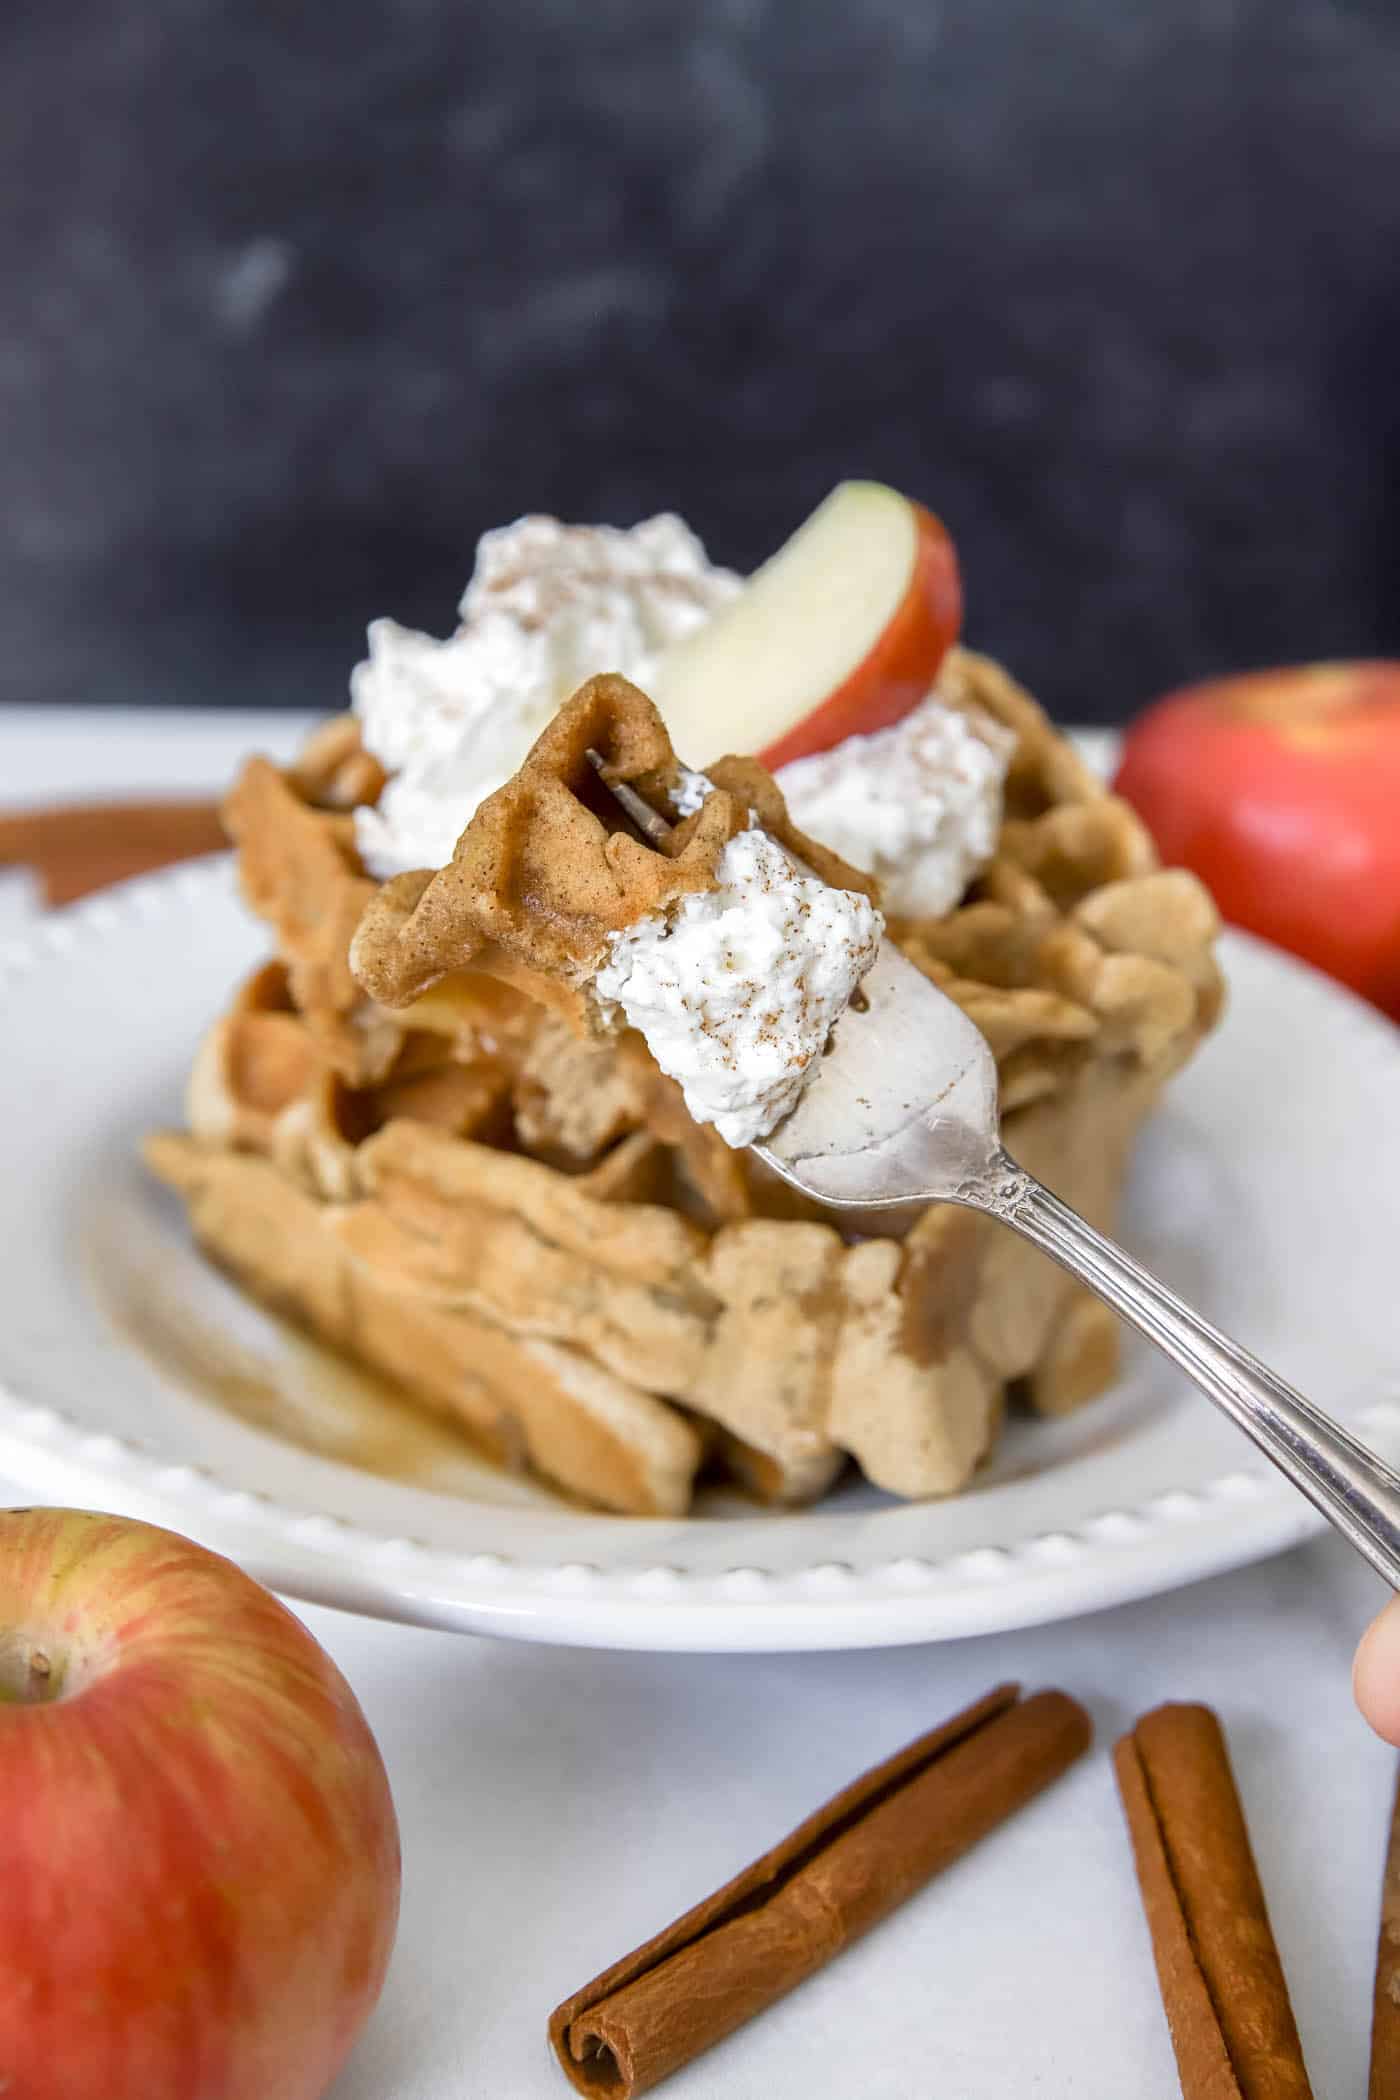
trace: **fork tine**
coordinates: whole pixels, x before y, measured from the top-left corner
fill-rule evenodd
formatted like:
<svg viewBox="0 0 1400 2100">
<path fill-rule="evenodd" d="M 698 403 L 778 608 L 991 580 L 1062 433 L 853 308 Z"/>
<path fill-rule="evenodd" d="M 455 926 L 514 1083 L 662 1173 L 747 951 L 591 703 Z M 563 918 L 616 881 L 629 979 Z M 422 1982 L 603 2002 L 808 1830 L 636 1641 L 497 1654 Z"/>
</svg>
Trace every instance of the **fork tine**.
<svg viewBox="0 0 1400 2100">
<path fill-rule="evenodd" d="M 674 827 L 655 811 L 625 782 L 607 780 L 605 770 L 607 763 L 598 751 L 590 747 L 586 753 L 587 760 L 612 798 L 649 843 L 664 849 Z"/>
</svg>

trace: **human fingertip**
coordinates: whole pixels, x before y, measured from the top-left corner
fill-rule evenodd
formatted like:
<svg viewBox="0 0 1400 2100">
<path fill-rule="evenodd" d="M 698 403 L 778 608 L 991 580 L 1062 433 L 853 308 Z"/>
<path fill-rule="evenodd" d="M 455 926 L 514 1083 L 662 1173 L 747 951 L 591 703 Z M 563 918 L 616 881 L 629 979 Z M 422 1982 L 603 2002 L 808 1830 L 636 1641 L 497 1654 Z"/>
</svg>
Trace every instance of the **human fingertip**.
<svg viewBox="0 0 1400 2100">
<path fill-rule="evenodd" d="M 1353 1692 L 1363 1717 L 1382 1739 L 1400 1748 L 1400 1598 L 1392 1599 L 1363 1635 L 1357 1650 L 1353 1668 Z"/>
</svg>

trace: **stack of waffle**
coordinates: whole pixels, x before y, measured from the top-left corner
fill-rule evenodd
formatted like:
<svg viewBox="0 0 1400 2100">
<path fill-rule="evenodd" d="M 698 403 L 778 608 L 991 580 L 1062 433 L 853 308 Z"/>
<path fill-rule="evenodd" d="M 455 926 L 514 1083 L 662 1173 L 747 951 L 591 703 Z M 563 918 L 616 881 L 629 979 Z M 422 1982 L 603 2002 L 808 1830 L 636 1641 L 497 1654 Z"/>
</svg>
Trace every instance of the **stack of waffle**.
<svg viewBox="0 0 1400 2100">
<path fill-rule="evenodd" d="M 356 855 L 352 809 L 377 797 L 384 780 L 347 718 L 328 725 L 288 772 L 251 760 L 226 805 L 247 903 L 273 930 L 277 957 L 243 985 L 200 1049 L 189 1085 L 188 1134 L 152 1138 L 150 1164 L 183 1197 L 204 1248 L 261 1299 L 455 1419 L 501 1463 L 527 1467 L 593 1504 L 635 1514 L 682 1514 L 703 1471 L 722 1470 L 771 1502 L 806 1502 L 827 1490 L 851 1459 L 879 1487 L 908 1498 L 961 1489 L 996 1439 L 1010 1387 L 1036 1412 L 1062 1414 L 1102 1390 L 1114 1374 L 1118 1338 L 1110 1314 L 1027 1245 L 983 1218 L 949 1206 L 931 1206 L 902 1240 L 851 1238 L 690 1117 L 635 1035 L 591 1041 L 504 982 L 461 970 L 395 1013 L 369 1002 L 348 966 L 351 940 L 376 887 Z M 1091 1221 L 1110 1229 L 1132 1137 L 1162 1087 L 1214 1020 L 1221 1000 L 1212 905 L 1191 876 L 1162 871 L 1133 813 L 1099 786 L 1029 697 L 990 661 L 959 650 L 944 665 L 939 697 L 998 719 L 1016 735 L 998 854 L 952 914 L 890 925 L 905 952 L 982 1028 L 998 1059 L 1007 1148 Z"/>
</svg>

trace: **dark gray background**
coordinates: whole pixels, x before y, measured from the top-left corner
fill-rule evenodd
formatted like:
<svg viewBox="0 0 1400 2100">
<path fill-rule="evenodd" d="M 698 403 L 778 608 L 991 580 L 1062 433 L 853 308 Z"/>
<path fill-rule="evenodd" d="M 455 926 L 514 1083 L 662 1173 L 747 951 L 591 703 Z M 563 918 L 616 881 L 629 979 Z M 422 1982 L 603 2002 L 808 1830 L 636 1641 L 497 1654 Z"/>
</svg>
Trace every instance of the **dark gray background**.
<svg viewBox="0 0 1400 2100">
<path fill-rule="evenodd" d="M 479 529 L 531 507 L 623 523 L 660 506 L 681 508 L 722 560 L 752 565 L 845 473 L 891 478 L 943 512 L 965 556 L 971 638 L 1005 656 L 1064 716 L 1110 719 L 1176 680 L 1247 662 L 1400 649 L 1400 0 L 531 0 L 8 0 L 0 20 L 0 695 L 9 700 L 338 703 L 370 614 L 446 631 Z"/>
</svg>

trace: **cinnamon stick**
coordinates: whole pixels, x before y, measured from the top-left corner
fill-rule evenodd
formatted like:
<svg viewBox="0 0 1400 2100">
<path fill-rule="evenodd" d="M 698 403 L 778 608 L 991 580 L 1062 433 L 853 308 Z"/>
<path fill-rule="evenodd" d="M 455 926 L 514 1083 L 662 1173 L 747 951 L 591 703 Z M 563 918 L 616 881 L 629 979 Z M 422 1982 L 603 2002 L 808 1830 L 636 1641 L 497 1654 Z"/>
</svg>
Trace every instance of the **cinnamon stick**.
<svg viewBox="0 0 1400 2100">
<path fill-rule="evenodd" d="M 1204 1705 L 1166 1705 L 1151 1712 L 1116 1746 L 1114 1757 L 1184 2100 L 1310 2100 L 1311 2090 L 1289 1997 L 1218 1718 Z"/>
<path fill-rule="evenodd" d="M 1085 1710 L 1063 1693 L 1048 1690 L 1022 1702 L 1016 1685 L 999 1689 L 851 1783 L 754 1864 L 647 1943 L 617 1962 L 554 2011 L 548 2031 L 559 2062 L 579 2093 L 628 2100 L 652 2087 L 812 1974 L 1063 1772 L 1088 1746 L 1092 1730 Z"/>
<path fill-rule="evenodd" d="M 1400 1783 L 1396 1788 L 1383 1881 L 1372 2024 L 1369 2100 L 1393 2100 L 1400 2091 Z"/>
<path fill-rule="evenodd" d="M 46 904 L 58 907 L 113 882 L 180 860 L 222 849 L 227 843 L 215 802 L 204 800 L 147 800 L 68 805 L 0 813 L 0 864 L 30 865 L 39 876 Z"/>
</svg>

